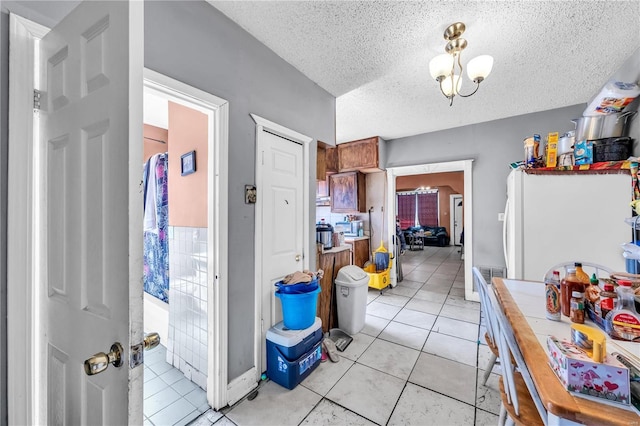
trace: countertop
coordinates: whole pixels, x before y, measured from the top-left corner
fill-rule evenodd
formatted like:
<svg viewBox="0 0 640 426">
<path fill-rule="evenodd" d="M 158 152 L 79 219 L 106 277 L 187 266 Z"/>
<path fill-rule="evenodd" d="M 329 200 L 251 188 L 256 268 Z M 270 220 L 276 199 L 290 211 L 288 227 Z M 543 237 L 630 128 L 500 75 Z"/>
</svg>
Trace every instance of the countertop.
<svg viewBox="0 0 640 426">
<path fill-rule="evenodd" d="M 342 246 L 334 247 L 330 249 L 323 249 L 320 254 L 327 254 L 336 253 L 347 250 L 350 250 L 350 246 L 346 245 Z"/>
<path fill-rule="evenodd" d="M 350 242 L 364 240 L 369 239 L 369 236 L 364 236 L 360 237 L 345 237 L 344 240 L 346 242 Z"/>
</svg>

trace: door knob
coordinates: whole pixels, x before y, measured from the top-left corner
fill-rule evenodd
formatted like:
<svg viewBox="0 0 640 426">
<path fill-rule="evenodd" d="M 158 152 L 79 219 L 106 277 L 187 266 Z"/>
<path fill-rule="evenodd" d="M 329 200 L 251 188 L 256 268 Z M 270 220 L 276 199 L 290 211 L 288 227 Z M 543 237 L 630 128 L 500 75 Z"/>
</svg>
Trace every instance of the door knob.
<svg viewBox="0 0 640 426">
<path fill-rule="evenodd" d="M 84 365 L 84 370 L 87 375 L 94 375 L 102 372 L 107 369 L 108 365 L 112 363 L 115 367 L 119 367 L 123 365 L 122 356 L 124 351 L 122 346 L 118 341 L 112 345 L 109 353 L 100 352 L 85 360 Z"/>
<path fill-rule="evenodd" d="M 145 336 L 143 344 L 144 344 L 144 349 L 147 350 L 152 349 L 159 345 L 160 343 L 160 337 L 158 333 L 156 332 L 151 332 Z"/>
<path fill-rule="evenodd" d="M 296 263 L 297 262 L 299 262 L 301 257 L 299 254 L 295 256 Z"/>
</svg>

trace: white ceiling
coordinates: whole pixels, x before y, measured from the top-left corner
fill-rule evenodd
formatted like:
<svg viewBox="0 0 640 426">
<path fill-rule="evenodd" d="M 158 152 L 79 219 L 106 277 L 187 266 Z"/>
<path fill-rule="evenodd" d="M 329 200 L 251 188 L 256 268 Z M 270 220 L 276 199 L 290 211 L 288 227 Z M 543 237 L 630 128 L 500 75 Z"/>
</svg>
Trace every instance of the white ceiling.
<svg viewBox="0 0 640 426">
<path fill-rule="evenodd" d="M 640 2 L 634 1 L 280 1 L 210 1 L 210 3 L 315 82 L 336 97 L 337 142 L 341 142 L 377 135 L 386 140 L 587 102 L 598 92 L 608 79 L 640 45 Z M 444 51 L 443 30 L 456 20 L 466 23 L 468 47 L 462 55 L 463 65 L 480 53 L 494 56 L 493 71 L 474 96 L 467 98 L 456 97 L 452 108 L 429 75 L 428 60 Z M 465 77 L 462 93 L 472 88 L 472 83 Z"/>
</svg>

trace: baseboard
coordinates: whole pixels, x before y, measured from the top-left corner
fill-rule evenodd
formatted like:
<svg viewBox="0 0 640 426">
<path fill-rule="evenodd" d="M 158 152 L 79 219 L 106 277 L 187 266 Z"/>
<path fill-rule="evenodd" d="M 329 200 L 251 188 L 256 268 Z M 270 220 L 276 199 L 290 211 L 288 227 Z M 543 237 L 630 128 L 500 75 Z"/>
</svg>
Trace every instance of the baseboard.
<svg viewBox="0 0 640 426">
<path fill-rule="evenodd" d="M 256 368 L 254 367 L 229 383 L 227 395 L 229 406 L 233 405 L 258 386 L 256 379 Z"/>
</svg>

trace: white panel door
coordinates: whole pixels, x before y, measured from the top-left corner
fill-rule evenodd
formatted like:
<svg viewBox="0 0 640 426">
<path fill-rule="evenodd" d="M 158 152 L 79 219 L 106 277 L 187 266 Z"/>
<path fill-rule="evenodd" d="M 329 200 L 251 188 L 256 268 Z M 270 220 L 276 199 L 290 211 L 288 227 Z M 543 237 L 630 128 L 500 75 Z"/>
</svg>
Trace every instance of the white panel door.
<svg viewBox="0 0 640 426">
<path fill-rule="evenodd" d="M 142 421 L 140 405 L 134 407 L 141 399 L 141 368 L 129 369 L 130 325 L 133 338 L 141 338 L 141 243 L 141 197 L 137 195 L 142 167 L 141 151 L 142 59 L 142 8 L 141 2 L 83 2 L 42 40 L 40 58 L 42 92 L 40 151 L 42 155 L 42 231 L 42 322 L 44 326 L 42 346 L 46 373 L 43 379 L 48 424 L 122 425 Z M 106 371 L 91 377 L 84 373 L 83 362 L 97 352 L 108 352 L 115 341 L 124 347 L 122 367 L 109 366 Z M 130 288 L 136 311 L 130 319 Z"/>
<path fill-rule="evenodd" d="M 461 236 L 463 229 L 463 197 L 460 195 L 452 195 L 453 209 L 453 232 L 452 230 L 453 238 L 453 245 L 461 245 Z"/>
<path fill-rule="evenodd" d="M 266 371 L 266 331 L 273 325 L 282 320 L 280 301 L 275 295 L 274 283 L 280 280 L 286 275 L 302 268 L 303 244 L 303 145 L 264 131 L 262 176 L 263 188 L 259 196 L 263 196 L 263 233 L 262 258 L 263 262 L 262 299 L 262 367 L 261 371 Z"/>
</svg>

